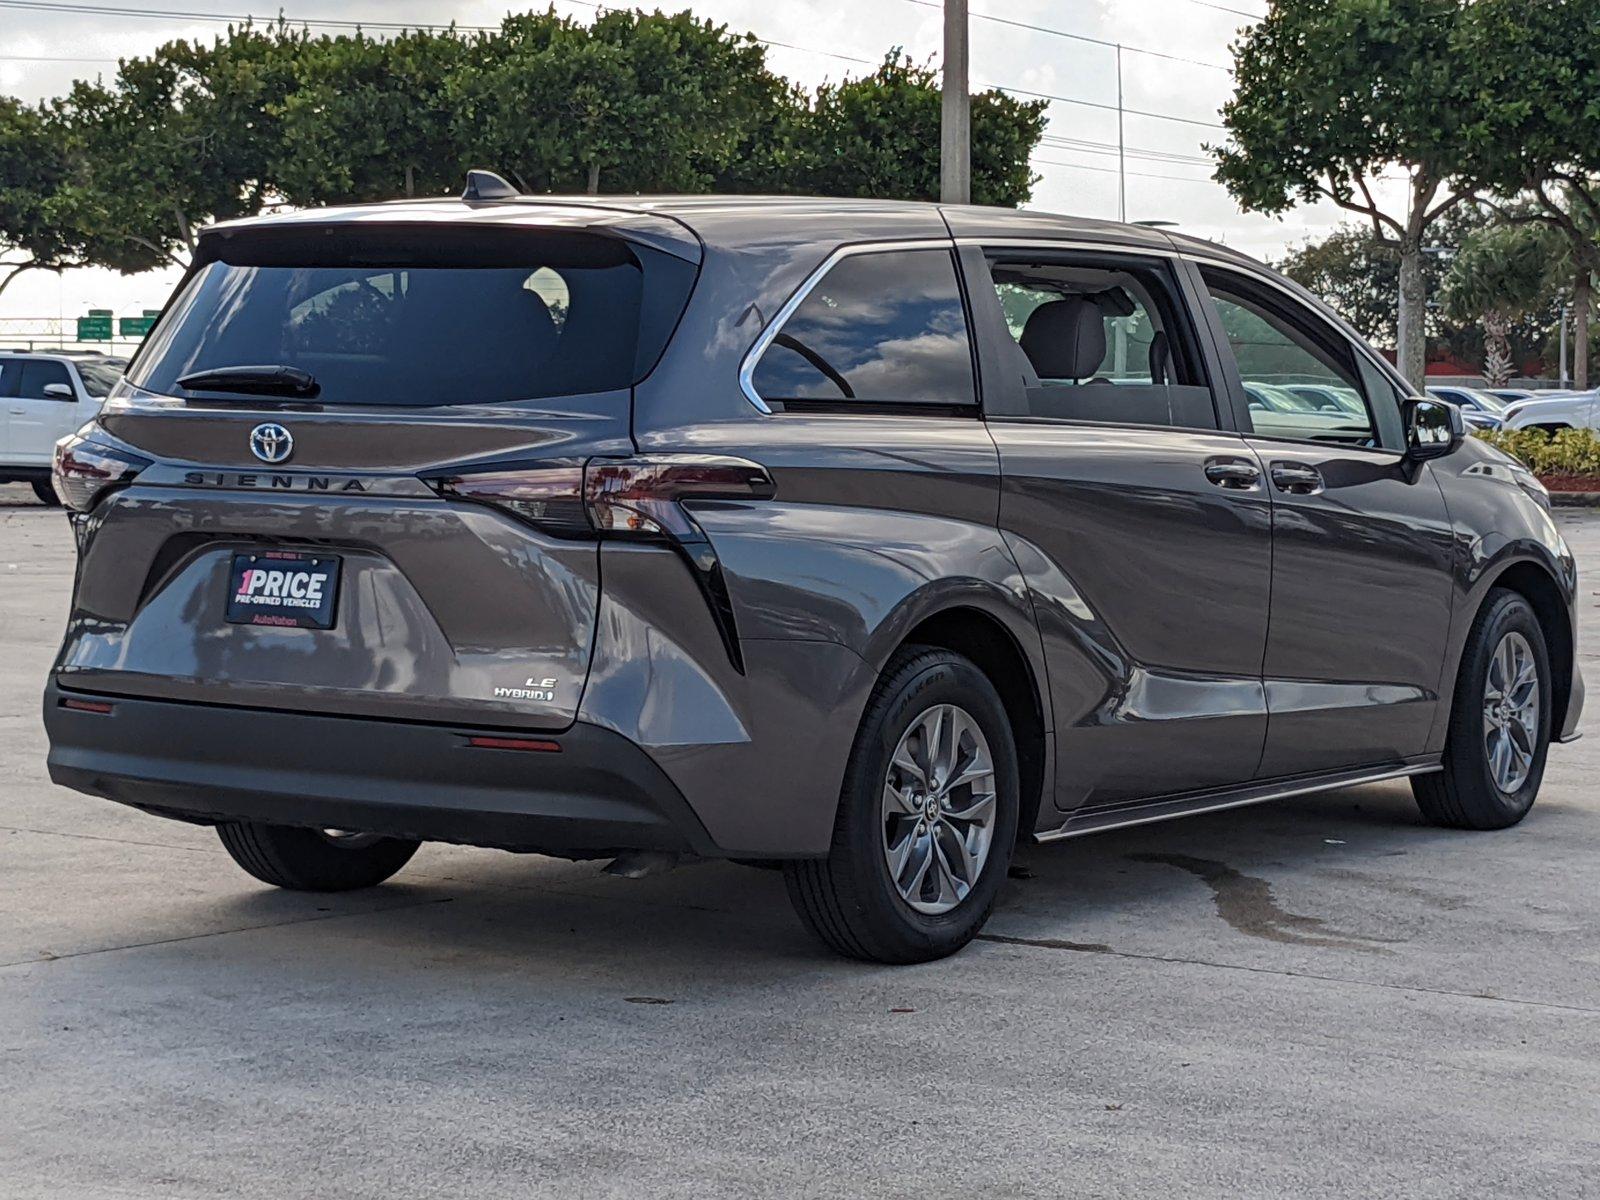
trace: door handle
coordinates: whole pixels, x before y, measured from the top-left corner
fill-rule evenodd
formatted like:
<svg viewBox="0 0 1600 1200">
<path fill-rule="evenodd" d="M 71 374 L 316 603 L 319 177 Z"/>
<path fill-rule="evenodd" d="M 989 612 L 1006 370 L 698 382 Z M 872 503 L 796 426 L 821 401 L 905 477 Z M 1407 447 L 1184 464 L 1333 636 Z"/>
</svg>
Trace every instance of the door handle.
<svg viewBox="0 0 1600 1200">
<path fill-rule="evenodd" d="M 1282 492 L 1297 495 L 1317 495 L 1325 490 L 1325 482 L 1319 470 L 1307 464 L 1281 461 L 1272 463 L 1269 470 L 1274 485 Z"/>
<path fill-rule="evenodd" d="M 1204 473 L 1209 482 L 1224 489 L 1248 491 L 1258 489 L 1262 472 L 1256 465 L 1246 460 L 1234 458 L 1214 458 L 1206 461 Z"/>
</svg>

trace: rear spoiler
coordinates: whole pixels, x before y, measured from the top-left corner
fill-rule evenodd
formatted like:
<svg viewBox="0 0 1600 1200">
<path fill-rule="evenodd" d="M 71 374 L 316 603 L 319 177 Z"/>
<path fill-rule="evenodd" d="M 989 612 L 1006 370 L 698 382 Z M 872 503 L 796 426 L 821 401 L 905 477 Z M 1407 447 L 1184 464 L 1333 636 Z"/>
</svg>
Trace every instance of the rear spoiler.
<svg viewBox="0 0 1600 1200">
<path fill-rule="evenodd" d="M 345 208 L 316 208 L 222 223 L 200 230 L 195 257 L 196 263 L 225 258 L 224 247 L 235 239 L 328 235 L 377 228 L 415 228 L 421 231 L 476 228 L 535 233 L 567 230 L 613 237 L 648 247 L 698 266 L 703 260 L 703 246 L 697 235 L 683 222 L 668 215 L 600 202 L 552 196 L 515 196 L 506 198 L 459 199 L 367 205 Z"/>
</svg>

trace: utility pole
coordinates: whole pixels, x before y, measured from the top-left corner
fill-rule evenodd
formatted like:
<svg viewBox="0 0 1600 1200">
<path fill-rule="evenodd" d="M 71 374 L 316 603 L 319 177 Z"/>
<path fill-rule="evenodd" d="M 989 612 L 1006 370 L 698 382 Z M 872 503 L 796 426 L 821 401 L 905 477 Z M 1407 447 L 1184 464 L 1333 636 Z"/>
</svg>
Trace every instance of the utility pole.
<svg viewBox="0 0 1600 1200">
<path fill-rule="evenodd" d="M 1567 303 L 1562 305 L 1560 324 L 1560 373 L 1559 386 L 1563 389 L 1567 388 L 1569 378 L 1568 369 L 1567 335 L 1570 307 Z"/>
<path fill-rule="evenodd" d="M 1122 46 L 1119 42 L 1116 47 L 1117 110 L 1118 174 L 1118 219 L 1122 222 L 1127 222 L 1123 92 Z"/>
<path fill-rule="evenodd" d="M 944 55 L 942 89 L 940 176 L 940 200 L 947 204 L 970 204 L 970 100 L 968 88 L 968 21 L 967 0 L 944 0 Z"/>
</svg>

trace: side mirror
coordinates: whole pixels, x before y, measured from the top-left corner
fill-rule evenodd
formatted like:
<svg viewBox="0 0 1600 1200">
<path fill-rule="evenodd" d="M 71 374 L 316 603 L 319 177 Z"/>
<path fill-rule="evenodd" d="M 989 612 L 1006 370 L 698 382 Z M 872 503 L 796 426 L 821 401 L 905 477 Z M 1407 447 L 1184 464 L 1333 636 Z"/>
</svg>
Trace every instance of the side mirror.
<svg viewBox="0 0 1600 1200">
<path fill-rule="evenodd" d="M 69 384 L 53 383 L 44 385 L 43 392 L 44 399 L 76 400 L 76 396 Z"/>
<path fill-rule="evenodd" d="M 1403 420 L 1406 442 L 1405 458 L 1410 461 L 1420 461 L 1443 457 L 1461 447 L 1466 435 L 1465 421 L 1459 408 L 1455 404 L 1433 399 L 1418 398 L 1406 401 L 1403 406 Z"/>
</svg>

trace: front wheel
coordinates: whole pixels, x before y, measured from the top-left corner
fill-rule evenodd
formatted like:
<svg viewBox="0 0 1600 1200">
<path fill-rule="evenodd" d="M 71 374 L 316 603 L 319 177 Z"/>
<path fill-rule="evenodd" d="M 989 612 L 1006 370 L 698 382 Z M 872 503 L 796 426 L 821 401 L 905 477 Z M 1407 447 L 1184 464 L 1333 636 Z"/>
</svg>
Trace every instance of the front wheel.
<svg viewBox="0 0 1600 1200">
<path fill-rule="evenodd" d="M 230 822 L 217 825 L 218 837 L 234 861 L 248 873 L 266 883 L 286 889 L 321 892 L 347 891 L 373 886 L 389 878 L 407 863 L 420 845 L 417 841 L 333 830 L 317 830 L 255 822 Z"/>
<path fill-rule="evenodd" d="M 1422 813 L 1431 823 L 1445 827 L 1481 830 L 1506 828 L 1522 820 L 1533 804 L 1542 779 L 1550 733 L 1551 686 L 1548 653 L 1542 630 L 1528 601 L 1518 593 L 1499 588 L 1492 593 L 1470 632 L 1456 683 L 1442 772 L 1413 777 L 1413 791 Z"/>
<path fill-rule="evenodd" d="M 986 921 L 1007 871 L 1016 840 L 1019 808 L 1016 749 L 1007 713 L 992 683 L 970 660 L 946 650 L 910 646 L 888 663 L 863 716 L 847 768 L 828 858 L 787 862 L 783 868 L 792 902 L 811 931 L 835 951 L 850 957 L 888 963 L 922 962 L 952 954 L 971 940 Z"/>
</svg>

